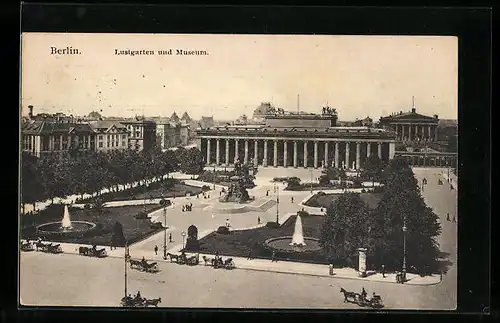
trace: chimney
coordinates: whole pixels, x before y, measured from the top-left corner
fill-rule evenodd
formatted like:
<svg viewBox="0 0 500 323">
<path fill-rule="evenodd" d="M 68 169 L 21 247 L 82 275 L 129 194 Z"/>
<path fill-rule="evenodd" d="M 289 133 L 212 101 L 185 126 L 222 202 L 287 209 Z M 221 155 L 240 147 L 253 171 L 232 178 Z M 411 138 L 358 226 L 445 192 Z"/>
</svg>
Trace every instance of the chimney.
<svg viewBox="0 0 500 323">
<path fill-rule="evenodd" d="M 412 113 L 416 113 L 416 109 L 413 107 L 411 111 Z"/>
<path fill-rule="evenodd" d="M 436 113 L 434 116 L 435 119 L 438 119 L 438 115 Z"/>
<path fill-rule="evenodd" d="M 28 107 L 29 111 L 28 115 L 29 119 L 32 119 L 33 117 L 33 105 L 29 105 Z"/>
</svg>

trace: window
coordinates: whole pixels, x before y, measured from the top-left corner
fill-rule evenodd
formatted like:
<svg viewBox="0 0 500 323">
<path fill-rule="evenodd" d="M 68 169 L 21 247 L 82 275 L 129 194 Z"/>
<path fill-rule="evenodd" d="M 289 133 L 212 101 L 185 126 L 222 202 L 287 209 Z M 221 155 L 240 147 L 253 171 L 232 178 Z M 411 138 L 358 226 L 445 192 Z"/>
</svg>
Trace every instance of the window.
<svg viewBox="0 0 500 323">
<path fill-rule="evenodd" d="M 126 134 L 122 135 L 122 139 L 126 139 L 126 135 L 124 135 Z"/>
<path fill-rule="evenodd" d="M 110 146 L 110 142 L 108 140 L 107 145 L 108 149 Z"/>
<path fill-rule="evenodd" d="M 101 135 L 100 134 L 98 139 L 101 140 L 103 139 L 103 136 Z"/>
<path fill-rule="evenodd" d="M 126 146 L 126 142 L 124 141 L 122 141 L 122 146 L 125 147 Z"/>
<path fill-rule="evenodd" d="M 103 146 L 103 142 L 99 142 L 99 147 L 102 148 Z"/>
</svg>

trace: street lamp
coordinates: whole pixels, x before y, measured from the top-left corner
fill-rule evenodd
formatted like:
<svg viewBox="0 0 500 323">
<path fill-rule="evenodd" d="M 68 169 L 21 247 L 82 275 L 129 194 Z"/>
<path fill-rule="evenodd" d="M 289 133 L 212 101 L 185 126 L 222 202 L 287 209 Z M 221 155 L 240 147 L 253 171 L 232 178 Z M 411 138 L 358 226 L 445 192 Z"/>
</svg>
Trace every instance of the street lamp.
<svg viewBox="0 0 500 323">
<path fill-rule="evenodd" d="M 277 192 L 276 200 L 277 204 L 275 205 L 277 206 L 276 209 L 276 223 L 279 224 L 279 187 L 276 186 L 276 194 Z"/>
<path fill-rule="evenodd" d="M 403 229 L 402 227 L 403 233 L 403 255 L 402 274 L 402 282 L 405 282 L 406 280 L 406 234 L 407 230 L 406 223 L 406 215 L 404 215 L 403 218 Z"/>
<path fill-rule="evenodd" d="M 217 189 L 216 188 L 215 181 L 216 183 L 216 166 L 214 165 L 213 180 L 213 190 Z"/>
<path fill-rule="evenodd" d="M 166 216 L 167 212 L 166 207 L 166 201 L 162 198 L 161 202 L 159 203 L 163 206 L 164 224 L 164 235 L 163 254 L 163 259 L 166 260 L 167 258 L 167 226 L 166 221 L 167 223 Z"/>
<path fill-rule="evenodd" d="M 312 195 L 313 191 L 312 174 L 313 172 L 311 168 L 310 173 L 310 192 Z"/>
<path fill-rule="evenodd" d="M 186 232 L 184 231 L 183 230 L 181 234 L 182 238 L 182 249 L 186 248 L 185 247 L 184 245 L 184 241 L 186 234 Z"/>
</svg>

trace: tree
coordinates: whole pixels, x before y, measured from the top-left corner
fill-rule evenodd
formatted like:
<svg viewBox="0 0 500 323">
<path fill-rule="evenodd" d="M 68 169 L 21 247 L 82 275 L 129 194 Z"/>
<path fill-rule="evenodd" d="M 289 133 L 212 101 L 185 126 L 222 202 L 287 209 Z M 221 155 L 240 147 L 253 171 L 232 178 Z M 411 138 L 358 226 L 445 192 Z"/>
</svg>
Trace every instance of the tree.
<svg viewBox="0 0 500 323">
<path fill-rule="evenodd" d="M 193 225 L 192 225 L 188 227 L 188 236 L 186 242 L 186 250 L 194 251 L 199 250 L 198 231 L 197 227 Z"/>
<path fill-rule="evenodd" d="M 111 245 L 116 247 L 117 246 L 124 246 L 126 241 L 125 236 L 124 238 L 123 228 L 120 222 L 117 221 L 114 226 L 113 230 L 113 234 L 111 240 Z"/>
<path fill-rule="evenodd" d="M 384 264 L 387 269 L 402 269 L 404 233 L 402 229 L 405 222 L 407 227 L 406 240 L 406 261 L 408 269 L 415 268 L 420 274 L 428 274 L 437 270 L 438 264 L 439 249 L 436 240 L 437 236 L 441 233 L 441 228 L 436 215 L 424 202 L 411 169 L 405 160 L 400 158 L 394 158 L 389 164 L 384 173 L 386 178 L 385 189 L 381 200 L 376 209 L 372 211 L 370 226 L 371 230 L 370 241 L 368 245 L 368 259 L 377 266 Z"/>
<path fill-rule="evenodd" d="M 44 188 L 40 172 L 37 166 L 38 161 L 36 157 L 28 153 L 23 152 L 21 158 L 22 163 L 21 174 L 21 190 L 22 212 L 24 215 L 25 211 L 25 204 L 32 203 L 35 209 L 35 204 L 43 198 L 44 192 Z"/>
<path fill-rule="evenodd" d="M 342 179 L 340 180 L 346 179 L 346 175 L 345 170 L 329 166 L 325 169 L 323 169 L 322 174 L 319 179 L 319 183 L 322 185 L 326 185 L 325 186 L 330 184 L 330 181 L 335 180 Z"/>
<path fill-rule="evenodd" d="M 320 242 L 330 262 L 347 265 L 354 265 L 352 259 L 357 253 L 357 248 L 366 247 L 369 240 L 368 219 L 368 209 L 357 193 L 352 193 L 348 192 L 342 194 L 327 210 L 325 221 L 321 227 Z"/>
<path fill-rule="evenodd" d="M 187 174 L 194 174 L 198 175 L 203 171 L 205 164 L 202 152 L 197 148 L 194 147 L 187 150 L 185 149 L 178 154 L 180 157 L 180 167 L 181 171 Z"/>
<path fill-rule="evenodd" d="M 362 176 L 372 180 L 373 184 L 375 181 L 379 181 L 381 180 L 384 168 L 384 165 L 381 159 L 376 154 L 372 154 L 366 159 L 364 167 L 362 171 Z"/>
</svg>

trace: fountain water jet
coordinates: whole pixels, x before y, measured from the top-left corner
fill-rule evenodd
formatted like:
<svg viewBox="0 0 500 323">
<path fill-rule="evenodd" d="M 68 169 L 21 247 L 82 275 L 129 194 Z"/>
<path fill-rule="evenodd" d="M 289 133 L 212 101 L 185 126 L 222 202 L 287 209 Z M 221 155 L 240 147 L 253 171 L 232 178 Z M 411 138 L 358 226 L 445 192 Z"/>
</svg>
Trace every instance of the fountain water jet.
<svg viewBox="0 0 500 323">
<path fill-rule="evenodd" d="M 64 230 L 68 230 L 72 228 L 72 224 L 70 218 L 68 207 L 66 204 L 64 208 L 64 213 L 63 218 L 61 224 L 61 228 Z"/>
<path fill-rule="evenodd" d="M 300 215 L 298 215 L 296 219 L 294 231 L 294 233 L 292 237 L 292 242 L 288 245 L 293 246 L 300 246 L 298 247 L 306 246 L 305 241 L 304 243 L 303 230 L 302 223 Z"/>
</svg>

